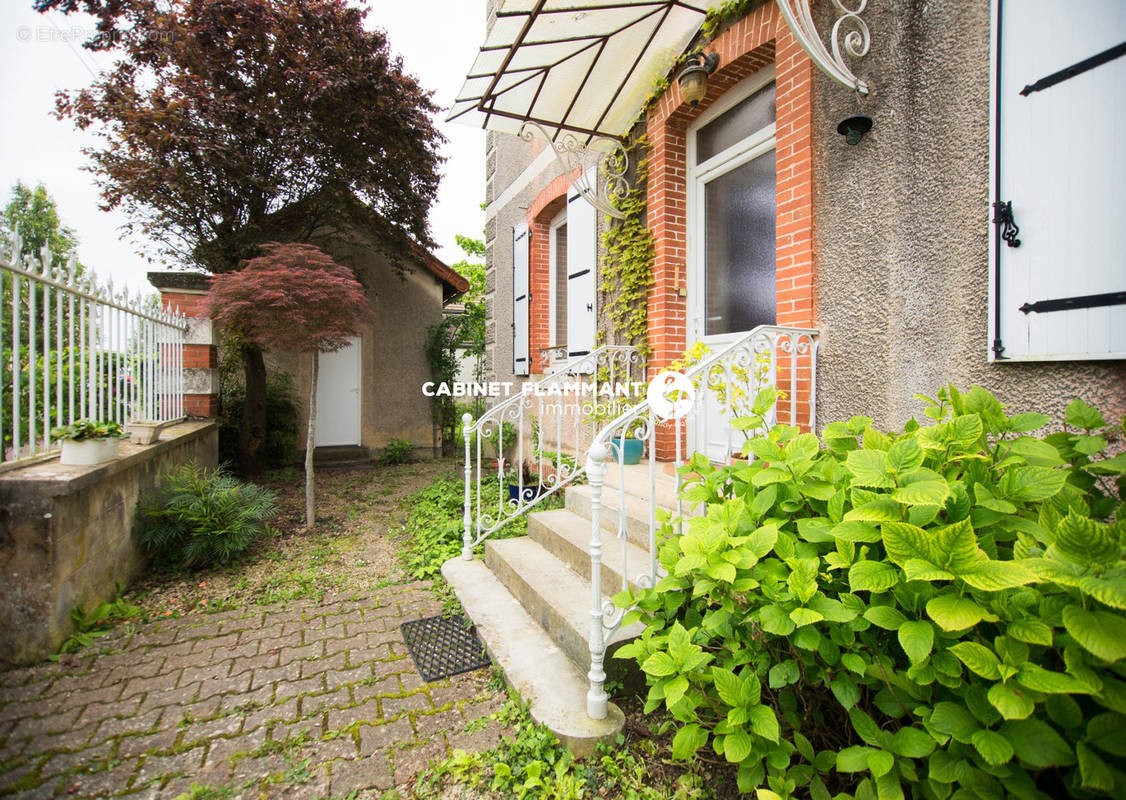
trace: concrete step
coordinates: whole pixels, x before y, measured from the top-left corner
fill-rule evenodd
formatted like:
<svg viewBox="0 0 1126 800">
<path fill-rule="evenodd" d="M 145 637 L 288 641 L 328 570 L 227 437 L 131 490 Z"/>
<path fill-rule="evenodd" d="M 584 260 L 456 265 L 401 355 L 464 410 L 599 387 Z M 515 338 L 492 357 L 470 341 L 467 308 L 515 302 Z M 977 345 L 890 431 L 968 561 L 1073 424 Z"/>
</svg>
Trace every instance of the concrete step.
<svg viewBox="0 0 1126 800">
<path fill-rule="evenodd" d="M 372 461 L 369 448 L 358 446 L 321 446 L 314 449 L 314 464 L 316 468 L 345 468 L 369 465 Z M 305 456 L 302 455 L 302 463 Z"/>
<path fill-rule="evenodd" d="M 586 714 L 586 695 L 589 685 L 585 675 L 548 635 L 518 600 L 480 560 L 466 561 L 459 557 L 446 561 L 441 572 L 453 588 L 495 663 L 503 670 L 506 680 L 529 705 L 532 718 L 549 728 L 579 756 L 592 755 L 596 742 L 610 742 L 623 726 L 624 716 L 614 703 L 609 703 L 607 719 L 594 721 Z"/>
<path fill-rule="evenodd" d="M 589 544 L 591 536 L 590 520 L 564 508 L 534 513 L 529 516 L 528 536 L 554 555 L 586 581 L 591 579 Z M 604 540 L 602 567 L 603 590 L 610 595 L 616 594 L 624 588 L 622 542 L 613 536 Z M 643 549 L 627 541 L 626 545 L 627 573 L 630 583 L 636 587 L 637 576 L 649 571 L 648 548 Z"/>
<path fill-rule="evenodd" d="M 648 551 L 650 531 L 650 507 L 647 500 L 627 493 L 623 495 L 617 488 L 603 487 L 601 501 L 600 525 L 605 532 L 616 534 L 619 526 L 619 509 L 624 501 L 626 534 L 628 541 L 638 547 Z M 565 497 L 565 509 L 586 520 L 591 520 L 591 498 L 592 490 L 589 485 L 567 487 Z"/>
<path fill-rule="evenodd" d="M 591 588 L 589 580 L 581 577 L 538 542 L 526 536 L 511 539 L 488 540 L 485 545 L 485 563 L 510 593 L 518 599 L 528 613 L 584 672 L 590 668 L 589 637 L 591 618 Z M 610 657 L 615 647 L 641 634 L 643 626 L 638 622 L 627 629 L 619 629 L 609 638 L 604 666 L 609 674 L 614 665 Z M 604 601 L 610 597 L 604 592 Z"/>
<path fill-rule="evenodd" d="M 624 465 L 620 467 L 616 462 L 609 462 L 605 485 L 616 488 L 624 486 L 627 493 L 644 499 L 650 496 L 650 485 L 649 462 L 644 460 L 636 465 Z M 653 474 L 653 487 L 658 506 L 666 508 L 675 508 L 677 496 L 676 475 L 665 468 L 672 465 L 664 462 L 656 462 Z"/>
</svg>

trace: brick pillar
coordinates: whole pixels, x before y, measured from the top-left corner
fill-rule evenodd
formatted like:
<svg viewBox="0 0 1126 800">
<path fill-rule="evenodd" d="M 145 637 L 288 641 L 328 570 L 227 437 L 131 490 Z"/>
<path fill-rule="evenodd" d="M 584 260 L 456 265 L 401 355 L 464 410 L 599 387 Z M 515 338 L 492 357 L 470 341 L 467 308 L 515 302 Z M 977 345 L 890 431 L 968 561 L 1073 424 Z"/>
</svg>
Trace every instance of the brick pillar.
<svg viewBox="0 0 1126 800">
<path fill-rule="evenodd" d="M 212 418 L 218 416 L 218 397 L 219 391 L 218 358 L 215 333 L 207 311 L 207 295 L 211 280 L 210 276 L 200 273 L 176 272 L 149 272 L 147 278 L 160 291 L 162 304 L 178 310 L 186 316 L 188 325 L 183 352 L 184 378 L 184 409 L 186 414 L 197 417 Z"/>
</svg>

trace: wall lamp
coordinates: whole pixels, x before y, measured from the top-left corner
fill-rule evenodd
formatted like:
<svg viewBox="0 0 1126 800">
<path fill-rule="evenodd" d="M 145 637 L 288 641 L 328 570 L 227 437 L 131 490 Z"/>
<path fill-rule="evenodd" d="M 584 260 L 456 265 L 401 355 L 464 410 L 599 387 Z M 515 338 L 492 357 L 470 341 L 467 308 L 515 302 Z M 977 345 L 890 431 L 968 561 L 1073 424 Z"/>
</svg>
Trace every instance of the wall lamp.
<svg viewBox="0 0 1126 800">
<path fill-rule="evenodd" d="M 717 68 L 720 58 L 719 53 L 714 52 L 705 54 L 700 48 L 687 55 L 687 64 L 677 76 L 677 82 L 679 86 L 682 98 L 694 107 L 705 97 L 707 90 L 707 77 Z"/>
</svg>

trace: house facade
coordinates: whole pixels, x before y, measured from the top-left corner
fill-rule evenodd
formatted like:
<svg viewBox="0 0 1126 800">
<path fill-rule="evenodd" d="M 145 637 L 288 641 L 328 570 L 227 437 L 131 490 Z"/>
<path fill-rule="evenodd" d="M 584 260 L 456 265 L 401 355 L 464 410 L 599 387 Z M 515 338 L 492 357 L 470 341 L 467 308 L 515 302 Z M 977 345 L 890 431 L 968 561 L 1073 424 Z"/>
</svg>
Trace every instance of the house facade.
<svg viewBox="0 0 1126 800">
<path fill-rule="evenodd" d="M 1126 410 L 1126 151 L 1120 146 L 1126 118 L 1118 102 L 1126 81 L 1126 5 L 1109 0 L 1069 5 L 1045 0 L 929 3 L 665 0 L 599 2 L 491 0 L 489 32 L 450 116 L 486 127 L 488 363 L 497 381 L 538 380 L 537 391 L 577 377 L 599 380 L 605 363 L 646 352 L 649 377 L 671 367 L 686 373 L 661 379 L 697 400 L 682 420 L 645 398 L 617 417 L 587 416 L 569 397 L 547 402 L 537 394 L 500 401 L 467 427 L 464 547 L 442 570 L 508 679 L 530 702 L 532 715 L 578 749 L 615 735 L 624 719 L 604 690 L 614 647 L 636 634 L 608 598 L 623 585 L 656 585 L 662 519 L 677 525 L 700 510 L 679 491 L 692 451 L 721 464 L 740 457 L 744 432 L 735 425 L 759 387 L 774 385 L 788 394 L 774 411 L 762 410 L 758 430 L 783 421 L 814 430 L 860 414 L 886 430 L 901 429 L 944 384 L 984 386 L 1015 412 L 1038 411 L 1057 419 L 1076 396 L 1117 420 Z M 511 421 L 525 434 L 542 470 L 531 489 L 499 459 L 470 447 L 470 435 L 500 430 Z M 617 189 L 621 161 L 607 160 L 596 172 L 574 154 L 619 141 L 632 153 L 634 216 L 597 189 Z M 646 234 L 630 243 L 630 284 L 625 287 L 613 225 L 633 225 L 642 213 Z M 636 320 L 644 305 L 644 337 L 620 326 L 622 288 L 637 289 L 639 255 L 646 292 L 625 310 Z M 526 537 L 497 540 L 491 532 L 530 510 Z M 485 507 L 483 486 L 509 483 L 509 503 Z M 563 492 L 563 509 L 533 510 L 540 497 Z M 639 462 L 626 461 L 627 439 L 641 440 Z M 569 424 L 543 425 L 549 409 Z"/>
<path fill-rule="evenodd" d="M 1126 411 L 1126 249 L 1120 224 L 1126 163 L 1113 138 L 1125 120 L 1104 101 L 1126 84 L 1126 59 L 1115 60 L 1026 98 L 1017 89 L 1123 40 L 1126 12 L 1112 1 L 1078 9 L 1052 4 L 958 2 L 912 7 L 880 3 L 863 12 L 872 44 L 855 68 L 872 89 L 863 95 L 831 79 L 806 54 L 775 3 L 748 3 L 745 15 L 724 19 L 709 38 L 698 34 L 690 46 L 720 56 L 702 102 L 685 103 L 676 79 L 656 94 L 631 133 L 648 139 L 647 222 L 655 244 L 647 327 L 651 368 L 667 367 L 698 341 L 714 349 L 760 324 L 817 329 L 816 418 L 823 423 L 861 413 L 892 429 L 921 412 L 915 393 L 932 394 L 945 383 L 982 385 L 1014 408 L 1056 415 L 1077 395 L 1115 417 Z M 600 240 L 608 220 L 580 198 L 547 143 L 489 130 L 486 160 L 489 362 L 498 381 L 534 376 L 603 342 L 621 341 L 607 317 Z M 1011 201 L 1021 246 L 1008 247 L 991 205 Z M 872 129 L 854 146 L 836 131 L 839 123 L 857 113 L 872 118 Z M 829 31 L 837 14 L 831 3 L 816 3 L 818 29 Z M 1039 302 L 1046 310 L 1021 311 Z"/>
</svg>

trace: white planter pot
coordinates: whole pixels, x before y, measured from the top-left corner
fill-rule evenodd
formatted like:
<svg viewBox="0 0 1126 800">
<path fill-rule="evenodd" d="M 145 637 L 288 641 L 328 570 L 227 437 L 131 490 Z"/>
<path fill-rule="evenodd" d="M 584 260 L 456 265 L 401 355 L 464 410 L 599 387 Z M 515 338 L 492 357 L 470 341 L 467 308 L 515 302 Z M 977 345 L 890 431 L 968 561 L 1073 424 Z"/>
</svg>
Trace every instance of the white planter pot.
<svg viewBox="0 0 1126 800">
<path fill-rule="evenodd" d="M 108 439 L 63 440 L 60 463 L 64 465 L 83 466 L 93 465 L 112 460 L 118 456 L 119 438 L 106 438 Z"/>
</svg>

